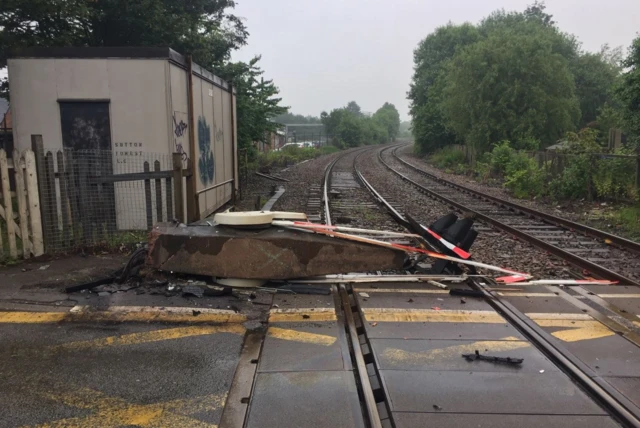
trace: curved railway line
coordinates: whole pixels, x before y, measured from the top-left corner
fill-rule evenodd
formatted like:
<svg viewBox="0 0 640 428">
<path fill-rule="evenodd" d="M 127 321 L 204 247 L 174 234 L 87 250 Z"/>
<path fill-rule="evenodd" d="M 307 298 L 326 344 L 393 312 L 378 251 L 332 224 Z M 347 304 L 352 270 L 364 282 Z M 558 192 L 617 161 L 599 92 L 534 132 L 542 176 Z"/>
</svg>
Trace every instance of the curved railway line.
<svg viewBox="0 0 640 428">
<path fill-rule="evenodd" d="M 397 157 L 396 152 L 401 145 L 379 148 L 368 148 L 349 152 L 335 159 L 326 169 L 323 184 L 323 217 L 329 225 L 351 220 L 354 214 L 376 202 L 382 204 L 396 224 L 395 228 L 405 228 L 414 233 L 395 202 L 384 197 L 381 191 L 374 188 L 358 168 L 358 158 L 368 150 L 377 150 L 378 160 L 389 170 L 429 197 L 461 210 L 475 213 L 478 219 L 512 235 L 518 236 L 582 269 L 602 278 L 615 279 L 626 285 L 635 286 L 637 282 L 579 255 L 581 251 L 571 251 L 571 246 L 580 245 L 590 250 L 606 247 L 600 240 L 608 239 L 616 246 L 636 254 L 640 246 L 636 243 L 581 225 L 467 189 L 434 176 Z M 486 278 L 469 277 L 465 284 L 469 289 L 481 293 L 485 302 L 532 346 L 538 350 L 623 426 L 640 427 L 640 410 L 637 403 L 622 392 L 615 378 L 604 379 L 598 372 L 600 367 L 589 360 L 586 350 L 558 340 L 553 330 L 545 327 L 553 324 L 554 318 L 571 323 L 587 323 L 593 320 L 615 333 L 616 345 L 640 351 L 639 324 L 634 316 L 583 287 L 570 287 L 571 291 L 555 286 L 546 286 L 529 293 L 509 293 L 496 291 L 497 284 Z M 360 398 L 368 424 L 372 427 L 397 426 L 403 415 L 395 410 L 382 356 L 374 350 L 380 346 L 374 328 L 378 324 L 370 314 L 390 309 L 373 308 L 355 284 L 342 283 L 335 285 L 341 310 L 345 313 L 345 328 L 349 342 Z M 395 159 L 430 181 L 429 188 L 395 169 L 383 159 L 383 152 L 391 151 Z M 566 306 L 566 313 L 545 314 L 549 296 Z M 525 313 L 518 301 L 522 294 L 547 298 L 534 300 Z M 439 308 L 431 307 L 417 313 L 438 317 Z M 439 291 L 420 291 L 415 285 L 405 284 L 416 293 L 442 293 Z M 387 289 L 388 295 L 407 293 L 406 289 Z M 496 216 L 518 219 L 509 223 L 496 220 Z M 367 292 L 383 294 L 377 287 L 371 287 Z M 555 239 L 551 243 L 543 239 Z"/>
<path fill-rule="evenodd" d="M 378 153 L 379 161 L 394 174 L 429 196 L 461 211 L 471 212 L 480 220 L 500 230 L 525 241 L 566 261 L 570 264 L 584 271 L 586 275 L 593 275 L 600 278 L 619 281 L 621 285 L 640 285 L 640 244 L 600 230 L 508 201 L 471 189 L 441 178 L 419 168 L 398 156 L 396 151 L 401 147 L 397 146 L 383 150 Z M 392 158 L 423 178 L 422 183 L 390 166 L 389 162 L 384 160 L 383 152 L 391 151 Z M 610 258 L 612 246 L 627 253 L 620 253 L 624 259 Z M 627 271 L 631 265 L 634 269 L 633 277 L 623 275 L 618 271 L 624 265 Z"/>
</svg>

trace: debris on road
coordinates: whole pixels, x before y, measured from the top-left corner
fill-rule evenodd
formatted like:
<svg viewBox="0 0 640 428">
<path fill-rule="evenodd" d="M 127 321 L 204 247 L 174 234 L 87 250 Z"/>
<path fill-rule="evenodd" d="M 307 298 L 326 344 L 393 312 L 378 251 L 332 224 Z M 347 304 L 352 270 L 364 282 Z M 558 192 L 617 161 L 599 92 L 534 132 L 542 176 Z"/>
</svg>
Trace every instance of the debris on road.
<svg viewBox="0 0 640 428">
<path fill-rule="evenodd" d="M 525 360 L 522 358 L 500 357 L 483 355 L 477 350 L 472 354 L 461 354 L 467 361 L 474 361 L 478 360 L 496 363 L 506 364 L 513 365 L 517 365 L 521 364 Z"/>
<path fill-rule="evenodd" d="M 456 289 L 450 289 L 449 292 L 450 295 L 457 296 L 471 297 L 484 298 L 485 296 L 483 292 L 481 291 L 472 290 L 459 288 L 454 288 Z"/>
</svg>

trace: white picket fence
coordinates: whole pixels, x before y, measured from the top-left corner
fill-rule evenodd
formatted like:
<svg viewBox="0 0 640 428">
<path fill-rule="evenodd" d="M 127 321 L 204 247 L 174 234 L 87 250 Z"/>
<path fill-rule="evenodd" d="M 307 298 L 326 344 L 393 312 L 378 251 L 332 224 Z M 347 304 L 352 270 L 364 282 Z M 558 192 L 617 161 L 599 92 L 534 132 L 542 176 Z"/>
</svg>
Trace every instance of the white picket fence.
<svg viewBox="0 0 640 428">
<path fill-rule="evenodd" d="M 9 257 L 14 259 L 18 257 L 18 238 L 21 248 L 21 253 L 24 258 L 42 255 L 44 251 L 36 162 L 35 155 L 32 150 L 27 150 L 21 153 L 14 149 L 13 158 L 8 158 L 7 153 L 0 148 L 0 259 Z M 14 177 L 13 184 L 10 177 Z"/>
</svg>

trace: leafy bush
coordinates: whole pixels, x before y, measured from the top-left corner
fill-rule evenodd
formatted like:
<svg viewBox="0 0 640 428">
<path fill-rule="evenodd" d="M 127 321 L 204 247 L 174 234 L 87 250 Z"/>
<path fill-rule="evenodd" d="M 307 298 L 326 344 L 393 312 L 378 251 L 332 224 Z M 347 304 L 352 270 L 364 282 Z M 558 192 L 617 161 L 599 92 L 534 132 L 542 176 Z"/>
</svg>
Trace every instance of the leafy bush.
<svg viewBox="0 0 640 428">
<path fill-rule="evenodd" d="M 290 146 L 278 151 L 272 151 L 265 153 L 260 153 L 258 156 L 258 167 L 262 170 L 267 170 L 273 167 L 283 167 L 303 161 L 303 160 L 315 158 L 321 154 L 319 150 L 314 148 L 301 148 L 294 146 Z"/>
<path fill-rule="evenodd" d="M 531 158 L 524 153 L 515 153 L 511 161 L 507 166 L 507 173 L 505 177 L 505 181 L 504 186 L 510 190 L 516 198 L 526 198 L 534 196 L 541 196 L 546 193 L 545 185 L 547 174 L 547 168 L 539 168 L 538 164 L 535 159 Z"/>
<path fill-rule="evenodd" d="M 431 155 L 429 159 L 433 164 L 440 168 L 447 169 L 451 169 L 460 165 L 466 163 L 465 155 L 462 151 L 450 146 L 448 146 L 438 150 Z"/>
<path fill-rule="evenodd" d="M 540 141 L 534 137 L 528 136 L 520 139 L 514 144 L 515 148 L 521 150 L 534 151 L 539 150 L 540 146 Z"/>
<path fill-rule="evenodd" d="M 598 197 L 603 198 L 637 200 L 639 195 L 635 187 L 635 164 L 636 160 L 633 158 L 600 158 L 595 161 L 596 166 L 592 172 L 592 178 L 594 187 Z M 617 150 L 615 154 L 631 154 L 632 150 Z"/>
<path fill-rule="evenodd" d="M 321 155 L 325 155 L 329 154 L 334 153 L 341 150 L 338 147 L 330 145 L 326 145 L 322 146 L 318 149 Z"/>
<path fill-rule="evenodd" d="M 589 155 L 576 155 L 570 158 L 570 163 L 557 178 L 553 179 L 549 184 L 550 195 L 555 199 L 578 199 L 587 197 L 591 180 L 591 164 Z"/>
<path fill-rule="evenodd" d="M 491 153 L 490 160 L 491 171 L 495 173 L 501 174 L 505 174 L 507 170 L 507 166 L 511 161 L 514 151 L 510 144 L 508 140 L 502 140 L 494 146 Z"/>
</svg>

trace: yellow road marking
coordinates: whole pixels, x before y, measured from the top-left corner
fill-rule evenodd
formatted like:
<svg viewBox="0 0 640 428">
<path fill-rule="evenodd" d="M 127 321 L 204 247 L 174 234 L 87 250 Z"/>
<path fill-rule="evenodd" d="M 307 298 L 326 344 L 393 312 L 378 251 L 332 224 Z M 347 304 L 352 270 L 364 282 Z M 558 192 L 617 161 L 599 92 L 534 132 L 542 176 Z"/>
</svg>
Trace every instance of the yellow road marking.
<svg viewBox="0 0 640 428">
<path fill-rule="evenodd" d="M 572 320 L 535 320 L 536 323 L 542 327 L 555 327 L 570 328 L 567 330 L 563 330 L 550 333 L 555 337 L 566 342 L 574 342 L 601 338 L 615 335 L 615 333 L 604 325 L 597 321 L 593 320 L 589 321 L 581 320 L 576 321 Z"/>
<path fill-rule="evenodd" d="M 354 288 L 354 292 L 377 293 L 404 293 L 427 294 L 449 294 L 449 290 L 431 289 L 415 289 L 393 288 L 375 288 L 377 289 L 369 288 Z"/>
<path fill-rule="evenodd" d="M 337 320 L 336 314 L 334 308 L 291 308 L 287 309 L 270 309 L 269 322 L 281 322 L 322 321 L 333 321 Z"/>
<path fill-rule="evenodd" d="M 185 308 L 189 311 L 173 312 L 170 307 L 164 310 L 152 311 L 135 311 L 131 312 L 117 311 L 101 311 L 47 312 L 0 312 L 0 323 L 11 323 L 22 324 L 67 322 L 86 321 L 144 322 L 149 322 L 204 323 L 237 323 L 246 321 L 246 316 L 230 311 L 226 313 L 208 313 L 198 308 L 194 310 L 201 312 L 198 316 L 193 316 L 193 308 Z"/>
<path fill-rule="evenodd" d="M 114 336 L 83 341 L 78 341 L 65 343 L 48 347 L 47 350 L 52 352 L 68 350 L 73 351 L 88 349 L 96 349 L 114 346 L 122 346 L 153 342 L 205 335 L 220 333 L 230 333 L 242 335 L 245 331 L 244 327 L 239 324 L 228 324 L 219 326 L 194 326 L 165 329 Z"/>
<path fill-rule="evenodd" d="M 100 392 L 86 388 L 70 388 L 69 391 L 60 392 L 42 391 L 41 395 L 48 399 L 60 402 L 68 406 L 89 410 L 93 410 L 92 415 L 62 419 L 34 426 L 38 428 L 81 428 L 94 427 L 107 428 L 133 425 L 143 427 L 154 427 L 175 428 L 181 427 L 216 428 L 216 424 L 209 424 L 187 416 L 190 415 L 215 410 L 224 406 L 226 399 L 226 394 L 215 394 L 189 399 L 182 399 L 159 403 L 149 404 L 133 404 L 119 398 L 110 397 Z"/>
<path fill-rule="evenodd" d="M 315 344 L 326 346 L 331 346 L 336 342 L 337 338 L 331 336 L 293 330 L 274 327 L 269 327 L 267 334 L 268 336 L 284 340 Z"/>
<path fill-rule="evenodd" d="M 506 324 L 505 320 L 497 312 L 477 310 L 473 311 L 450 310 L 415 309 L 379 308 L 362 308 L 367 322 L 404 322 L 455 323 Z M 587 314 L 581 313 L 574 314 L 568 313 L 527 313 L 526 315 L 542 327 L 560 327 L 564 329 L 550 334 L 566 342 L 573 342 L 596 339 L 614 335 L 614 332 Z"/>
<path fill-rule="evenodd" d="M 375 308 L 363 308 L 366 321 L 373 322 L 421 322 L 450 323 L 454 322 L 461 323 L 506 323 L 505 319 L 497 313 L 493 311 L 467 311 L 447 310 L 415 309 Z"/>
<path fill-rule="evenodd" d="M 65 312 L 0 312 L 0 323 L 53 323 L 65 320 L 69 313 Z"/>
<path fill-rule="evenodd" d="M 459 358 L 461 354 L 472 353 L 479 349 L 483 350 L 487 349 L 489 353 L 494 352 L 509 351 L 517 349 L 529 347 L 529 343 L 521 340 L 516 337 L 510 336 L 499 340 L 485 341 L 479 341 L 472 343 L 452 346 L 424 351 L 414 352 L 393 348 L 388 348 L 383 352 L 383 356 L 395 362 L 402 363 L 422 363 L 455 358 Z"/>
</svg>

